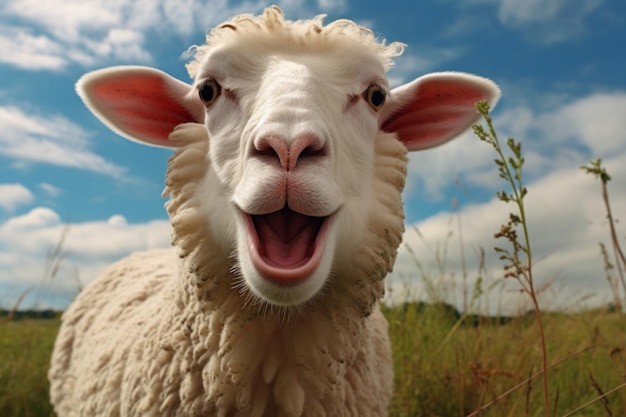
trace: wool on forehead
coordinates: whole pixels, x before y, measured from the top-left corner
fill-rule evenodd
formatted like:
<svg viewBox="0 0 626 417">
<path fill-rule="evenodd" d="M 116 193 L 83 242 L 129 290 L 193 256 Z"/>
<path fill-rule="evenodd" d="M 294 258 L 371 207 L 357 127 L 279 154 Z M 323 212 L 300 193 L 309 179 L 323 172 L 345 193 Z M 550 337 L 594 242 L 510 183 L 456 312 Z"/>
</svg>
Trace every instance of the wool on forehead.
<svg viewBox="0 0 626 417">
<path fill-rule="evenodd" d="M 292 21 L 286 20 L 281 9 L 276 6 L 271 6 L 258 16 L 247 14 L 238 15 L 208 32 L 205 44 L 189 48 L 194 59 L 186 66 L 191 77 L 195 78 L 204 59 L 216 46 L 230 45 L 234 47 L 254 46 L 254 48 L 289 53 L 310 53 L 335 52 L 342 50 L 352 51 L 356 48 L 379 58 L 386 71 L 393 66 L 393 57 L 400 56 L 403 52 L 405 45 L 399 42 L 392 42 L 388 46 L 384 40 L 378 40 L 370 29 L 360 26 L 353 21 L 342 19 L 324 25 L 325 15 L 319 15 L 312 19 Z"/>
</svg>

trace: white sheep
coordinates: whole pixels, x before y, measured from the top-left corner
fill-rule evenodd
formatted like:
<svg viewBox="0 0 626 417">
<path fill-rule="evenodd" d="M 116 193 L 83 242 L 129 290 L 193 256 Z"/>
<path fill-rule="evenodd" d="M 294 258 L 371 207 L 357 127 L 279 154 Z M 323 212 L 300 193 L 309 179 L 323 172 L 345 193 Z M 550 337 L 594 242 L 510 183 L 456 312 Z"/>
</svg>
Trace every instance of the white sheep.
<svg viewBox="0 0 626 417">
<path fill-rule="evenodd" d="M 387 324 L 376 303 L 383 295 L 383 278 L 391 270 L 403 232 L 402 190 L 406 174 L 406 152 L 433 147 L 456 137 L 479 118 L 473 104 L 480 100 L 496 101 L 500 92 L 492 81 L 461 73 L 432 73 L 390 91 L 385 73 L 404 45 L 379 43 L 370 31 L 345 20 L 323 25 L 323 15 L 308 21 L 286 21 L 278 7 L 270 7 L 260 16 L 241 15 L 211 31 L 204 46 L 195 47 L 195 60 L 187 66 L 195 83 L 188 85 L 152 68 L 116 67 L 88 73 L 78 82 L 77 91 L 92 111 L 113 130 L 130 139 L 149 144 L 176 148 L 167 168 L 165 194 L 171 197 L 166 207 L 171 220 L 173 249 L 136 253 L 110 267 L 81 293 L 64 315 L 49 371 L 52 401 L 59 416 L 218 416 L 223 417 L 386 416 L 393 388 L 393 374 Z"/>
</svg>

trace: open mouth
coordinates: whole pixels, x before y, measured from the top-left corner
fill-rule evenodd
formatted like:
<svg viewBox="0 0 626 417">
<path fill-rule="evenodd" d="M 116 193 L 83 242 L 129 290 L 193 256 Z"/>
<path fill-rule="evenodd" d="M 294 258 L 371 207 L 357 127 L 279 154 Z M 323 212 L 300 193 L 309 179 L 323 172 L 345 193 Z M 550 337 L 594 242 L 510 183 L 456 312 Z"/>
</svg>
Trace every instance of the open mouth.
<svg viewBox="0 0 626 417">
<path fill-rule="evenodd" d="M 288 285 L 295 284 L 304 280 L 316 270 L 321 260 L 331 217 L 316 217 L 303 215 L 286 207 L 276 212 L 263 215 L 252 215 L 244 213 L 248 237 L 248 245 L 253 265 L 264 278 L 282 285 Z"/>
</svg>

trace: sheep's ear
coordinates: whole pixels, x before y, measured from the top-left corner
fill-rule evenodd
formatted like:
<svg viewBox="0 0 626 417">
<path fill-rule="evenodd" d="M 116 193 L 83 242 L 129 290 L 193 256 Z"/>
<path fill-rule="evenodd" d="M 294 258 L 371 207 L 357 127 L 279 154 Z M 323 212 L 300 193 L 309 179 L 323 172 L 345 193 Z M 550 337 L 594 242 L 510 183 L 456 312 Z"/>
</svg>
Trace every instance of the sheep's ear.
<svg viewBox="0 0 626 417">
<path fill-rule="evenodd" d="M 174 146 L 167 138 L 178 124 L 190 122 L 202 123 L 204 119 L 204 106 L 195 96 L 190 99 L 191 86 L 160 71 L 149 67 L 121 66 L 107 68 L 91 72 L 85 75 L 77 82 L 76 90 L 89 109 L 103 122 L 115 132 L 131 140 L 153 145 L 169 147 Z"/>
<path fill-rule="evenodd" d="M 421 150 L 437 146 L 456 137 L 479 120 L 480 116 L 475 107 L 476 102 L 487 100 L 493 107 L 500 96 L 500 90 L 496 84 L 484 78 L 464 73 L 445 72 L 428 74 L 392 90 L 389 98 L 380 113 L 381 127 L 384 132 L 395 132 L 410 151 Z"/>
</svg>

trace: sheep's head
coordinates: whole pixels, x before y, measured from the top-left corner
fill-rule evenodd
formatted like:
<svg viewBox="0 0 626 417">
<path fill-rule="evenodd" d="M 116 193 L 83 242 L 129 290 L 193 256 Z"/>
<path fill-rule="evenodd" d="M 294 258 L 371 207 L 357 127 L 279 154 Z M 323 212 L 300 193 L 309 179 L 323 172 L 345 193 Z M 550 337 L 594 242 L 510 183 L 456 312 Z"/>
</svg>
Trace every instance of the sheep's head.
<svg viewBox="0 0 626 417">
<path fill-rule="evenodd" d="M 377 198 L 373 189 L 376 141 L 400 141 L 411 151 L 436 146 L 455 137 L 479 119 L 473 105 L 480 100 L 496 101 L 500 90 L 489 80 L 466 74 L 444 73 L 427 75 L 391 90 L 385 73 L 392 57 L 402 53 L 402 44 L 378 44 L 370 32 L 344 20 L 323 27 L 321 16 L 311 21 L 286 22 L 277 8 L 269 8 L 261 17 L 239 16 L 213 31 L 206 45 L 196 48 L 195 61 L 187 66 L 195 82 L 191 86 L 154 69 L 139 67 L 116 67 L 89 73 L 78 82 L 78 92 L 93 112 L 117 132 L 133 140 L 160 146 L 177 146 L 168 138 L 177 125 L 190 122 L 205 124 L 197 138 L 208 141 L 208 164 L 198 189 L 202 206 L 194 208 L 206 217 L 210 235 L 226 253 L 235 252 L 235 264 L 247 289 L 264 301 L 277 306 L 299 305 L 315 298 L 332 276 L 348 273 L 369 224 L 373 200 Z"/>
</svg>

